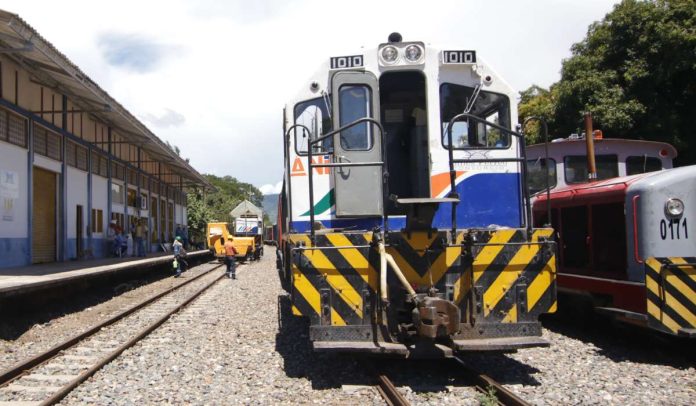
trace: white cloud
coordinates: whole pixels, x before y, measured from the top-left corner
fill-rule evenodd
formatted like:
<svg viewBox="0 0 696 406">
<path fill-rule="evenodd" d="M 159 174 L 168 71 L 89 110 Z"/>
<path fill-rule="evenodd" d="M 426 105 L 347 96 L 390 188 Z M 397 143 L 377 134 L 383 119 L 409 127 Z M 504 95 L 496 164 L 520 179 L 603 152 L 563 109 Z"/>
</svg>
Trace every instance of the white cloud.
<svg viewBox="0 0 696 406">
<path fill-rule="evenodd" d="M 285 101 L 295 93 L 300 85 L 327 57 L 384 42 L 390 32 L 400 31 L 405 39 L 453 45 L 474 49 L 515 88 L 523 89 L 533 84 L 547 86 L 559 79 L 561 60 L 570 56 L 570 45 L 583 39 L 589 25 L 609 12 L 617 0 L 499 0 L 494 3 L 471 0 L 447 0 L 425 3 L 419 0 L 384 1 L 354 0 L 347 8 L 345 3 L 320 0 L 261 0 L 254 2 L 239 0 L 225 2 L 189 0 L 96 2 L 91 0 L 74 0 L 67 8 L 62 2 L 35 0 L 4 0 L 2 8 L 18 14 L 136 116 L 146 118 L 146 122 L 159 137 L 181 148 L 182 153 L 199 172 L 234 176 L 242 181 L 258 185 L 276 185 L 283 172 L 281 113 Z M 177 113 L 167 118 L 179 125 L 155 124 L 168 110 Z M 114 45 L 114 32 L 129 40 Z M 153 57 L 152 61 L 141 58 L 148 55 Z"/>
<path fill-rule="evenodd" d="M 259 189 L 264 195 L 273 194 L 278 194 L 281 192 L 282 186 L 282 180 L 274 185 L 272 184 L 265 184 L 259 187 Z"/>
</svg>

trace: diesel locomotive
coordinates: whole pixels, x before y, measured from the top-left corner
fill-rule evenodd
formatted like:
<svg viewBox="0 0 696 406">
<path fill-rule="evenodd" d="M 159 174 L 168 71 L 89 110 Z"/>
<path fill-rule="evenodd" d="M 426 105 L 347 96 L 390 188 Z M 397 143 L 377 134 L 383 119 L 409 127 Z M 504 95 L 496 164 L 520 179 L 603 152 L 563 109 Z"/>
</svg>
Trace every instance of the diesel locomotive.
<svg viewBox="0 0 696 406">
<path fill-rule="evenodd" d="M 524 137 L 512 128 L 517 121 L 516 92 L 472 50 L 464 48 L 440 48 L 418 41 L 405 41 L 396 32 L 384 43 L 348 54 L 329 57 L 286 104 L 283 115 L 284 185 L 278 201 L 277 262 L 281 282 L 290 295 L 293 315 L 309 318 L 309 338 L 315 351 L 358 352 L 407 357 L 445 356 L 461 351 L 513 351 L 520 348 L 549 345 L 541 336 L 540 314 L 556 311 L 556 246 L 551 228 L 533 228 L 527 182 Z"/>
</svg>

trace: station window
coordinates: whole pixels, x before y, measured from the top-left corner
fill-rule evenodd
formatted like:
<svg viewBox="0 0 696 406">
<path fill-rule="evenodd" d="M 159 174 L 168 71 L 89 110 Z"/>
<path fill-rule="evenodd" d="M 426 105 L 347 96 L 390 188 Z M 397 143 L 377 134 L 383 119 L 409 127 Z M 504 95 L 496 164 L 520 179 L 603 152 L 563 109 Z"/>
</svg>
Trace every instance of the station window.
<svg viewBox="0 0 696 406">
<path fill-rule="evenodd" d="M 631 156 L 627 157 L 626 162 L 626 174 L 631 175 L 650 172 L 654 171 L 658 171 L 662 169 L 662 163 L 661 159 L 654 157 L 650 157 L 643 155 L 645 156 Z"/>
<path fill-rule="evenodd" d="M 339 109 L 340 121 L 339 126 L 342 127 L 356 120 L 372 116 L 371 96 L 371 92 L 369 87 L 361 85 L 349 85 L 340 87 L 339 94 Z M 369 123 L 362 123 L 345 130 L 340 133 L 340 137 L 341 147 L 346 150 L 371 150 L 373 142 Z"/>
<path fill-rule="evenodd" d="M 587 156 L 583 155 L 575 156 L 564 156 L 565 176 L 566 184 L 584 183 L 588 181 Z M 595 160 L 597 175 L 597 180 L 608 179 L 618 177 L 618 159 L 617 155 L 596 155 Z"/>
<path fill-rule="evenodd" d="M 136 201 L 137 193 L 135 189 L 129 188 L 128 187 L 127 196 L 127 205 L 131 207 L 136 207 Z"/>
<path fill-rule="evenodd" d="M 451 119 L 465 111 L 481 119 L 498 125 L 504 128 L 510 129 L 510 104 L 509 99 L 506 95 L 481 90 L 477 92 L 476 88 L 446 83 L 440 87 L 442 142 L 443 147 L 448 147 L 448 135 L 447 128 Z M 466 149 L 470 148 L 483 149 L 495 148 L 500 149 L 510 147 L 510 135 L 481 121 L 458 121 L 452 124 L 452 144 L 455 149 Z"/>
<path fill-rule="evenodd" d="M 527 177 L 530 194 L 533 194 L 546 189 L 546 182 L 545 177 L 547 169 L 546 160 L 545 158 L 538 158 L 536 159 L 531 159 L 527 161 L 528 177 Z M 549 157 L 548 178 L 548 184 L 550 189 L 552 189 L 557 185 L 556 170 L 556 161 L 550 158 Z"/>
<path fill-rule="evenodd" d="M 112 199 L 112 203 L 123 204 L 124 204 L 124 189 L 123 185 L 116 183 L 112 182 L 111 187 Z"/>
<path fill-rule="evenodd" d="M 91 229 L 93 233 L 102 233 L 103 231 L 103 210 L 99 209 L 92 209 L 92 216 Z"/>
<path fill-rule="evenodd" d="M 112 178 L 118 179 L 121 180 L 125 180 L 125 175 L 124 168 L 122 165 L 115 163 L 117 162 L 112 162 L 112 172 L 111 174 Z"/>
<path fill-rule="evenodd" d="M 26 148 L 27 144 L 27 125 L 25 119 L 9 112 L 3 109 L 0 109 L 0 140 L 4 141 Z"/>
<path fill-rule="evenodd" d="M 117 225 L 122 229 L 123 229 L 124 223 L 124 215 L 125 214 L 121 213 L 112 212 L 111 216 L 111 220 L 116 220 Z"/>
<path fill-rule="evenodd" d="M 36 153 L 58 161 L 62 160 L 62 146 L 61 144 L 62 138 L 61 136 L 46 129 L 38 125 L 34 125 L 33 144 L 34 152 Z"/>
<path fill-rule="evenodd" d="M 315 139 L 326 133 L 330 132 L 332 128 L 331 115 L 329 111 L 329 106 L 330 94 L 326 96 L 305 101 L 297 104 L 294 109 L 294 124 L 299 124 L 305 126 L 310 129 L 312 139 Z M 294 130 L 295 149 L 297 154 L 306 154 L 309 137 L 301 127 Z M 333 151 L 333 140 L 330 138 L 323 141 L 321 145 L 316 146 L 313 153 L 329 153 Z"/>
</svg>

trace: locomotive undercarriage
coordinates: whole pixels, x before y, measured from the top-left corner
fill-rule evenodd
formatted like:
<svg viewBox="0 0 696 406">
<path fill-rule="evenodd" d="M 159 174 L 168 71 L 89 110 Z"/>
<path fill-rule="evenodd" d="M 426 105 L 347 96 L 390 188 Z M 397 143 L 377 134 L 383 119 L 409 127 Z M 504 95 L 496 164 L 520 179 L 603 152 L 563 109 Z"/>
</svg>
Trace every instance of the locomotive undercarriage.
<svg viewBox="0 0 696 406">
<path fill-rule="evenodd" d="M 310 338 L 316 351 L 364 352 L 411 357 L 431 357 L 446 356 L 458 351 L 509 351 L 527 347 L 549 345 L 541 336 L 541 328 L 538 318 L 540 314 L 556 310 L 554 242 L 549 240 L 551 229 L 534 229 L 530 235 L 523 229 L 470 229 L 457 231 L 453 239 L 450 231 L 410 232 L 387 232 L 382 243 L 380 234 L 369 232 L 317 232 L 313 242 L 308 234 L 290 234 L 291 294 L 294 314 L 308 317 L 310 321 Z M 382 261 L 381 244 L 389 261 Z M 386 289 L 382 289 L 381 279 L 386 277 Z"/>
</svg>

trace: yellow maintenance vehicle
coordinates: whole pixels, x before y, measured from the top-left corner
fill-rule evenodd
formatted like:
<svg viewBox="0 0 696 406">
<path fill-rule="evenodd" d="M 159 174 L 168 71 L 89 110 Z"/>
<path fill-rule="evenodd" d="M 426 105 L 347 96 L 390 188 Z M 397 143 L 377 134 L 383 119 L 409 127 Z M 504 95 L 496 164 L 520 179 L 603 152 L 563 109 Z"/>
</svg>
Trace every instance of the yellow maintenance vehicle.
<svg viewBox="0 0 696 406">
<path fill-rule="evenodd" d="M 223 238 L 226 240 L 231 239 L 237 252 L 236 258 L 243 261 L 251 257 L 255 251 L 256 247 L 255 241 L 253 237 L 236 237 L 231 233 L 229 231 L 227 222 L 207 223 L 207 238 L 208 246 L 218 260 L 223 260 L 225 256 L 225 252 L 222 240 Z"/>
</svg>

